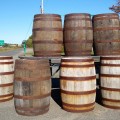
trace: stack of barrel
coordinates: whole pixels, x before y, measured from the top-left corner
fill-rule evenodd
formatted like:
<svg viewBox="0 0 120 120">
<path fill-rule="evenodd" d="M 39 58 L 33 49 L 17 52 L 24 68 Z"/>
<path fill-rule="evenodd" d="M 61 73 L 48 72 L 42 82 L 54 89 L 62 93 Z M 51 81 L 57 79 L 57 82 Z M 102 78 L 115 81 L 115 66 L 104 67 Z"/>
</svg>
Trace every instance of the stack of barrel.
<svg viewBox="0 0 120 120">
<path fill-rule="evenodd" d="M 101 84 L 102 100 L 103 105 L 109 108 L 118 109 L 120 109 L 120 29 L 119 18 L 118 14 L 111 13 L 107 14 L 103 14 L 95 15 L 93 18 L 94 37 L 95 50 L 96 54 L 97 55 L 101 56 L 101 63 L 100 80 Z"/>
<path fill-rule="evenodd" d="M 64 27 L 62 30 L 62 25 L 61 16 L 56 14 L 39 14 L 34 16 L 33 29 L 33 41 L 34 57 L 30 59 L 22 59 L 16 60 L 15 65 L 15 76 L 14 89 L 15 107 L 18 114 L 31 116 L 45 113 L 49 110 L 51 89 L 51 79 L 50 70 L 49 59 L 56 58 L 61 58 L 63 44 L 65 49 L 65 57 L 62 58 L 61 63 L 60 81 L 61 91 L 62 105 L 64 110 L 72 112 L 82 112 L 89 111 L 93 110 L 95 106 L 96 90 L 96 77 L 94 61 L 91 56 L 93 44 L 93 37 L 94 35 L 95 54 L 101 56 L 101 87 L 103 99 L 103 103 L 106 107 L 115 108 L 120 108 L 120 73 L 119 69 L 120 65 L 120 57 L 118 56 L 117 57 L 107 56 L 106 55 L 119 55 L 120 51 L 119 23 L 119 19 L 117 14 L 111 14 L 95 15 L 93 18 L 93 23 L 92 25 L 91 15 L 86 13 L 78 13 L 74 14 L 69 14 L 65 15 Z"/>
<path fill-rule="evenodd" d="M 65 55 L 68 56 L 78 56 L 78 57 L 75 61 L 75 58 L 65 59 L 65 61 L 63 57 L 61 66 L 63 67 L 61 72 L 61 76 L 62 90 L 61 95 L 62 93 L 63 107 L 65 110 L 75 112 L 88 111 L 94 108 L 94 100 L 96 99 L 90 99 L 92 100 L 87 103 L 82 102 L 87 100 L 84 100 L 82 95 L 86 93 L 86 90 L 88 90 L 90 85 L 89 81 L 95 81 L 95 77 L 91 78 L 90 75 L 85 78 L 82 75 L 84 74 L 85 66 L 84 60 L 82 62 L 84 70 L 83 70 L 79 65 L 79 59 L 76 64 L 76 60 L 82 56 L 81 59 L 85 59 L 84 58 L 83 56 L 90 56 L 92 51 L 92 46 L 94 43 L 94 50 L 95 54 L 101 57 L 101 69 L 100 78 L 101 86 L 100 86 L 102 94 L 102 101 L 103 105 L 109 108 L 118 109 L 120 109 L 120 69 L 119 71 L 120 63 L 120 39 L 119 28 L 120 30 L 119 18 L 118 14 L 110 13 L 108 14 L 100 14 L 93 16 L 93 25 L 92 23 L 89 14 L 69 14 L 65 16 L 64 29 L 64 35 Z M 87 95 L 89 97 L 91 93 L 91 98 L 95 98 L 95 95 L 92 91 L 95 93 L 95 82 L 92 83 L 92 84 L 91 91 L 87 91 Z M 85 86 L 84 87 L 78 81 L 82 82 L 82 80 Z M 87 66 L 88 71 L 91 66 L 87 65 Z M 81 69 L 77 71 L 75 68 L 78 69 L 78 66 Z M 85 85 L 85 82 L 85 80 L 89 84 Z M 90 71 L 91 75 L 95 76 L 91 72 Z M 81 92 L 82 90 L 83 94 L 82 94 L 78 92 Z M 68 64 L 65 64 L 67 60 Z M 80 89 L 77 88 L 79 85 Z M 73 72 L 74 70 L 74 75 L 72 74 Z M 77 97 L 80 95 L 82 97 Z M 92 28 L 93 26 L 93 30 L 92 32 Z M 66 71 L 66 67 L 68 67 L 67 69 Z M 94 70 L 92 70 L 93 72 L 94 74 Z M 82 74 L 79 73 L 81 72 Z"/>
<path fill-rule="evenodd" d="M 56 14 L 38 14 L 34 16 L 33 29 L 33 46 L 35 59 L 34 57 L 30 59 L 16 60 L 15 71 L 15 89 L 14 93 L 15 103 L 16 112 L 21 115 L 25 115 L 30 116 L 39 115 L 48 112 L 50 104 L 51 88 L 51 82 L 50 67 L 48 57 L 54 57 L 61 56 L 63 39 L 62 25 L 61 16 Z"/>
<path fill-rule="evenodd" d="M 64 36 L 64 40 L 63 38 L 65 49 L 65 56 L 67 56 L 66 58 L 62 58 L 61 63 L 61 74 L 60 78 L 61 88 L 61 93 L 63 108 L 64 109 L 67 111 L 74 112 L 84 112 L 93 110 L 95 105 L 96 87 L 96 76 L 94 62 L 93 58 L 89 56 L 91 56 L 93 41 L 93 31 L 92 24 L 91 15 L 86 13 L 77 13 L 73 14 L 69 14 L 65 15 L 64 26 L 64 32 L 63 30 Z"/>
<path fill-rule="evenodd" d="M 92 22 L 90 14 L 69 14 L 65 16 L 64 28 L 62 31 L 62 24 L 60 15 L 50 14 L 44 14 L 40 15 L 35 15 L 34 17 L 33 30 L 33 42 L 34 56 L 37 57 L 51 57 L 49 58 L 56 57 L 60 57 L 62 52 L 62 46 L 64 41 L 65 49 L 65 56 L 67 56 L 67 58 L 66 57 L 62 58 L 61 65 L 61 72 L 60 79 L 61 93 L 63 108 L 64 109 L 71 112 L 80 112 L 89 111 L 94 109 L 95 102 L 96 82 L 95 68 L 93 59 L 90 57 L 85 57 L 91 55 L 93 41 L 93 37 Z"/>
</svg>

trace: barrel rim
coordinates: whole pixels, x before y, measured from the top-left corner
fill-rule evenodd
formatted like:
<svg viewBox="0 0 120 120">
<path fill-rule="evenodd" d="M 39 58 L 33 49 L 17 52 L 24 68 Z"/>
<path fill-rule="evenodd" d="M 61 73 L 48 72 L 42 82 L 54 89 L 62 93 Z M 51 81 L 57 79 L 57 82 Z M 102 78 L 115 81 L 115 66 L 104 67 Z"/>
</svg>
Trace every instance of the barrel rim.
<svg viewBox="0 0 120 120">
<path fill-rule="evenodd" d="M 72 57 L 68 56 L 70 57 L 63 57 L 62 60 L 66 60 L 70 61 L 74 60 L 72 61 L 79 61 L 77 60 L 82 61 L 86 60 L 84 61 L 88 60 L 92 60 L 94 59 L 90 56 L 70 56 Z"/>
<path fill-rule="evenodd" d="M 72 96 L 77 95 L 79 95 L 77 96 L 82 95 L 95 94 L 96 93 L 96 89 L 93 89 L 85 91 L 71 91 L 65 90 L 61 88 L 61 94 L 74 95 Z"/>
<path fill-rule="evenodd" d="M 55 40 L 57 41 L 53 40 L 33 40 L 33 42 L 32 40 L 33 44 L 38 44 L 38 43 L 42 44 L 46 43 L 47 44 L 63 44 L 63 41 L 61 40 Z"/>
<path fill-rule="evenodd" d="M 40 99 L 41 99 L 51 96 L 51 92 L 49 92 L 43 95 L 37 95 L 33 96 L 35 95 L 31 96 L 22 95 L 18 95 L 14 94 L 14 98 L 17 99 L 29 100 Z"/>
<path fill-rule="evenodd" d="M 52 28 L 46 27 L 42 27 L 40 28 L 33 28 L 32 30 L 33 32 L 38 31 L 52 31 L 50 32 L 55 31 L 61 31 L 62 33 L 63 29 L 62 27 L 60 28 Z"/>
<path fill-rule="evenodd" d="M 0 72 L 0 75 L 10 75 L 14 74 L 14 71 L 9 71 L 11 72 Z"/>
<path fill-rule="evenodd" d="M 9 97 L 10 98 L 0 100 L 0 103 L 3 102 L 9 101 L 13 99 L 13 95 Z"/>
<path fill-rule="evenodd" d="M 43 16 L 54 17 L 60 17 L 61 19 L 61 15 L 57 14 L 52 14 L 46 13 L 48 14 L 38 14 L 34 15 L 34 19 L 36 17 L 42 16 L 41 17 Z"/>
<path fill-rule="evenodd" d="M 94 110 L 94 107 L 88 109 L 82 110 L 76 110 L 68 109 L 63 106 L 63 108 L 64 110 L 69 112 L 76 113 L 88 112 Z"/>
<path fill-rule="evenodd" d="M 61 21 L 61 18 L 49 18 L 51 17 L 47 18 L 48 17 L 44 18 L 34 18 L 34 21 L 32 22 L 41 21 Z"/>
<path fill-rule="evenodd" d="M 66 14 L 65 17 L 74 16 L 83 16 L 81 15 L 89 16 L 90 18 L 91 14 L 87 13 L 68 13 L 70 14 Z"/>
<path fill-rule="evenodd" d="M 19 56 L 20 59 L 32 59 L 30 58 L 37 60 L 42 59 L 40 58 L 45 59 L 49 59 L 47 60 L 54 59 L 61 59 L 63 56 L 54 57 L 50 56 L 51 57 L 46 56 L 44 57 L 40 57 L 30 56 L 32 57 L 28 56 L 30 57 L 26 56 Z"/>
<path fill-rule="evenodd" d="M 13 64 L 15 62 L 11 61 L 9 62 L 0 62 L 0 65 L 6 65 Z"/>
<path fill-rule="evenodd" d="M 120 55 L 111 55 L 107 56 L 101 56 L 100 59 L 103 60 L 120 60 Z"/>
<path fill-rule="evenodd" d="M 120 103 L 120 100 L 116 99 L 114 99 L 102 97 L 102 100 L 105 101 L 112 102 L 116 102 Z"/>
<path fill-rule="evenodd" d="M 117 13 L 104 13 L 102 14 L 97 14 L 93 16 L 93 18 L 96 17 L 104 16 L 117 15 L 119 17 Z"/>
<path fill-rule="evenodd" d="M 120 109 L 120 107 L 119 106 L 115 106 L 109 105 L 103 103 L 103 106 L 111 109 Z"/>
<path fill-rule="evenodd" d="M 24 113 L 21 112 L 16 109 L 16 111 L 19 115 L 28 116 L 32 116 L 41 115 L 47 113 L 49 111 L 49 107 L 48 109 L 42 112 L 35 113 L 33 114 L 24 112 Z"/>
<path fill-rule="evenodd" d="M 49 102 L 48 105 L 41 106 L 37 107 L 39 106 L 35 107 L 28 107 L 22 106 L 24 107 L 16 105 L 15 108 L 18 110 L 28 111 L 32 111 L 41 109 L 45 110 L 43 109 L 49 108 L 50 104 Z"/>
<path fill-rule="evenodd" d="M 0 56 L 0 60 L 2 60 L 13 59 L 13 57 L 11 56 Z"/>
<path fill-rule="evenodd" d="M 91 103 L 83 104 L 73 104 L 65 103 L 63 100 L 62 102 L 63 106 L 76 107 L 74 108 L 87 107 L 94 106 L 95 105 L 95 101 Z"/>
</svg>

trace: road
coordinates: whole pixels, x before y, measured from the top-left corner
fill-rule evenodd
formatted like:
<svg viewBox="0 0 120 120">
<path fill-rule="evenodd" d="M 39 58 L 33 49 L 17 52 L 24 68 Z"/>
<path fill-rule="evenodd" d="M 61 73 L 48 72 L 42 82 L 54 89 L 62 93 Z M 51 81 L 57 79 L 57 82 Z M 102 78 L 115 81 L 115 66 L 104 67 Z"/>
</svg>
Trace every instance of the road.
<svg viewBox="0 0 120 120">
<path fill-rule="evenodd" d="M 13 56 L 15 58 L 19 55 L 23 53 L 23 48 L 20 48 L 18 49 L 5 52 L 1 52 L 0 55 L 1 56 Z"/>
<path fill-rule="evenodd" d="M 13 56 L 14 60 L 18 58 L 18 56 L 24 55 L 24 51 L 23 48 L 18 48 L 20 49 L 13 50 L 6 52 L 0 52 L 0 56 Z M 27 48 L 26 51 L 26 53 L 33 52 L 33 49 L 31 48 Z"/>
</svg>

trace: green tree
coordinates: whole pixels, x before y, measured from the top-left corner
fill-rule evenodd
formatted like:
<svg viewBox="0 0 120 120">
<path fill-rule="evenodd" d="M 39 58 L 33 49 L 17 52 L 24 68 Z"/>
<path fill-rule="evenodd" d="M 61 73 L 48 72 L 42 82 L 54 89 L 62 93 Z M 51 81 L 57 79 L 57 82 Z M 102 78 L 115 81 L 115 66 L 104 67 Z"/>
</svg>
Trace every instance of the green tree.
<svg viewBox="0 0 120 120">
<path fill-rule="evenodd" d="M 29 47 L 33 47 L 32 40 L 32 35 L 27 39 L 26 44 L 26 46 Z"/>
<path fill-rule="evenodd" d="M 113 5 L 112 7 L 108 8 L 116 13 L 120 14 L 120 0 L 117 0 L 117 1 L 116 5 Z"/>
</svg>

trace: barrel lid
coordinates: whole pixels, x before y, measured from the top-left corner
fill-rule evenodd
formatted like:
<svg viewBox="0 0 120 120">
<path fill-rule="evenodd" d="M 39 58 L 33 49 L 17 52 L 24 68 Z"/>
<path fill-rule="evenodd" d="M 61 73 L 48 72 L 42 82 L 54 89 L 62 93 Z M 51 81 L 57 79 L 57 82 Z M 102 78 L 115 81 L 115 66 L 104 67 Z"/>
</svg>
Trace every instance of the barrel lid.
<svg viewBox="0 0 120 120">
<path fill-rule="evenodd" d="M 33 16 L 35 17 L 33 18 L 38 17 L 40 16 L 41 17 L 60 17 L 61 19 L 61 15 L 57 14 L 37 14 Z"/>
</svg>

